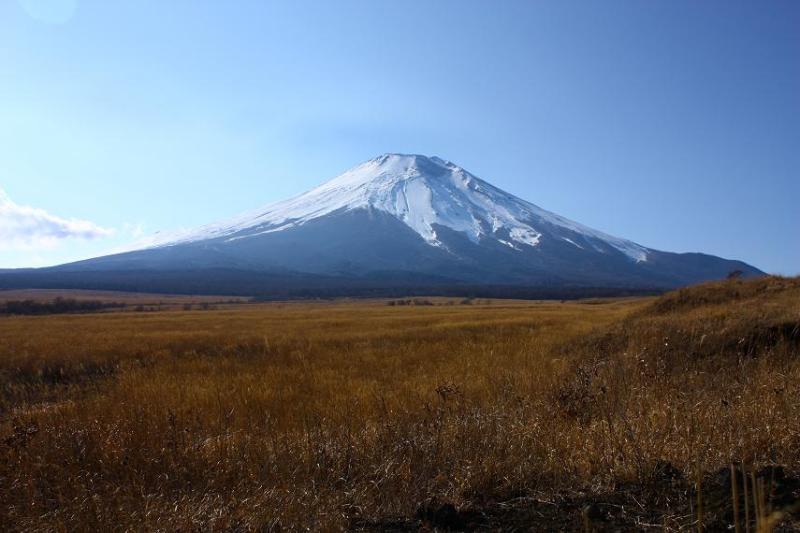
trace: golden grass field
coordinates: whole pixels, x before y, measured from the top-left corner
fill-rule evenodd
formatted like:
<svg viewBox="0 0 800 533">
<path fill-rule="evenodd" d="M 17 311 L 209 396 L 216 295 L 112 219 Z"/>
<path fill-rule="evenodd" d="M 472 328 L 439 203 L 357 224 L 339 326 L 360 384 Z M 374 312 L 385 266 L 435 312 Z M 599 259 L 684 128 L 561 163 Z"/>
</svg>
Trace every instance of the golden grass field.
<svg viewBox="0 0 800 533">
<path fill-rule="evenodd" d="M 385 300 L 224 305 L 212 310 L 136 312 L 0 317 L 0 531 L 169 531 L 490 529 L 495 530 L 797 530 L 800 526 L 800 279 L 769 278 L 755 281 L 732 281 L 686 289 L 659 298 L 560 302 L 427 300 L 437 305 L 389 306 Z"/>
</svg>

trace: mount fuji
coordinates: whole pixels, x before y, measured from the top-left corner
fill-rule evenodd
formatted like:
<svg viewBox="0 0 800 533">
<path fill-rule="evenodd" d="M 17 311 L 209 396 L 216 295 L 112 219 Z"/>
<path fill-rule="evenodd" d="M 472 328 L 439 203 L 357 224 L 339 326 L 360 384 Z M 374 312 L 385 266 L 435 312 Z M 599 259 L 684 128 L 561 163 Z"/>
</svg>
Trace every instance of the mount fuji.
<svg viewBox="0 0 800 533">
<path fill-rule="evenodd" d="M 221 290 L 256 293 L 287 284 L 310 291 L 333 286 L 370 288 L 469 286 L 669 288 L 723 277 L 735 270 L 747 275 L 759 275 L 763 272 L 745 263 L 699 253 L 678 254 L 655 250 L 622 238 L 615 237 L 574 222 L 503 191 L 449 161 L 420 155 L 386 154 L 370 160 L 297 197 L 261 208 L 224 221 L 181 232 L 156 234 L 138 248 L 126 252 L 26 273 L 56 284 L 110 288 L 182 290 L 183 286 L 169 289 L 169 282 L 195 280 L 188 289 Z"/>
</svg>

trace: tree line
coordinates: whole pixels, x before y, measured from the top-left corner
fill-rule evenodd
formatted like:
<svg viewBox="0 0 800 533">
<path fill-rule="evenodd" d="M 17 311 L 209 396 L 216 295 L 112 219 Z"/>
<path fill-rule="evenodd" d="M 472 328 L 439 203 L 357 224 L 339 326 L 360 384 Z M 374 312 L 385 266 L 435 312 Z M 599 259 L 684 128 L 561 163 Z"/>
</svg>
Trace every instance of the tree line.
<svg viewBox="0 0 800 533">
<path fill-rule="evenodd" d="M 38 315 L 93 312 L 111 308 L 118 308 L 125 307 L 126 303 L 114 302 L 105 302 L 97 300 L 80 300 L 58 297 L 54 300 L 45 302 L 30 299 L 22 300 L 11 300 L 0 304 L 0 314 L 9 315 Z"/>
</svg>

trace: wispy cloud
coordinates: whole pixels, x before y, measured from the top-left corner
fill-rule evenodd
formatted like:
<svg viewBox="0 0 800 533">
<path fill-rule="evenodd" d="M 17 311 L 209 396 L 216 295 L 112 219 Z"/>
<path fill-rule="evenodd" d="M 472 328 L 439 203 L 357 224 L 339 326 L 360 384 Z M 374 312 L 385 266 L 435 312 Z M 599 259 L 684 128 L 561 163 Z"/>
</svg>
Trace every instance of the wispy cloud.
<svg viewBox="0 0 800 533">
<path fill-rule="evenodd" d="M 42 209 L 18 204 L 12 201 L 4 191 L 0 188 L 0 250 L 25 250 L 45 248 L 49 248 L 66 239 L 74 238 L 85 239 L 94 239 L 107 237 L 114 233 L 112 229 L 104 228 L 90 221 L 68 218 L 63 218 L 49 213 Z"/>
</svg>

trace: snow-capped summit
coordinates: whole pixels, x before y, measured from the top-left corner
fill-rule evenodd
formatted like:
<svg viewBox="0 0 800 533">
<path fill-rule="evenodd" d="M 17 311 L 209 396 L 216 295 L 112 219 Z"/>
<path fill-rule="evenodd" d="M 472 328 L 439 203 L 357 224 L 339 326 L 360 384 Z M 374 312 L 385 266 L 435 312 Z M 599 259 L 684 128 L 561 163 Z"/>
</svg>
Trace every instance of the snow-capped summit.
<svg viewBox="0 0 800 533">
<path fill-rule="evenodd" d="M 132 251 L 62 266 L 57 270 L 102 271 L 113 278 L 123 272 L 146 272 L 145 280 L 183 278 L 183 271 L 203 280 L 202 289 L 209 290 L 207 276 L 225 275 L 242 283 L 243 272 L 248 273 L 247 290 L 258 291 L 262 285 L 288 279 L 316 286 L 337 284 L 380 287 L 446 285 L 507 285 L 623 287 L 668 287 L 722 277 L 735 269 L 754 275 L 760 272 L 746 264 L 701 254 L 676 254 L 658 251 L 581 225 L 501 190 L 455 164 L 440 158 L 390 153 L 371 159 L 296 197 L 260 208 L 228 220 L 177 233 L 158 234 Z M 227 281 L 219 291 L 234 290 Z"/>
<path fill-rule="evenodd" d="M 227 221 L 202 227 L 178 238 L 161 242 L 161 246 L 213 238 L 244 239 L 292 228 L 335 212 L 369 208 L 384 212 L 403 222 L 432 246 L 442 246 L 437 234 L 436 226 L 446 227 L 463 234 L 476 244 L 485 239 L 494 239 L 517 251 L 523 246 L 536 247 L 544 233 L 550 233 L 579 248 L 600 240 L 637 261 L 646 261 L 647 249 L 630 241 L 613 237 L 566 219 L 507 193 L 478 178 L 459 166 L 437 157 L 391 153 L 383 155 L 362 163 L 327 182 L 297 197 L 270 205 Z M 576 233 L 583 237 L 580 244 L 571 238 Z"/>
</svg>

